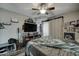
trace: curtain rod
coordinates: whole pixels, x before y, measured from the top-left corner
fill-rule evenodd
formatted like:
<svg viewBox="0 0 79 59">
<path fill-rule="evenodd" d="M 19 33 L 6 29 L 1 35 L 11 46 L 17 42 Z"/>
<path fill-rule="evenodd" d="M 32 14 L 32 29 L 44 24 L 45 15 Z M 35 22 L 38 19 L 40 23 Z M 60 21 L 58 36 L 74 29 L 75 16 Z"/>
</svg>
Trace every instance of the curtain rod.
<svg viewBox="0 0 79 59">
<path fill-rule="evenodd" d="M 61 16 L 58 16 L 60 17 L 53 17 L 55 18 L 51 17 L 53 18 L 47 18 L 49 19 L 41 22 L 46 22 L 57 19 L 62 18 L 63 19 L 65 17 Z"/>
</svg>

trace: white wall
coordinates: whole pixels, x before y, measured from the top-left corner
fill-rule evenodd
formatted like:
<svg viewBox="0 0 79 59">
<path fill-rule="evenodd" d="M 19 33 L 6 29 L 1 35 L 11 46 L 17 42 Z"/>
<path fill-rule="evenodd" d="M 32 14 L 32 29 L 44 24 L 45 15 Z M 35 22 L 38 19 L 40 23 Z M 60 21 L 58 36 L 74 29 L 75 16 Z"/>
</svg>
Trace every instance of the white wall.
<svg viewBox="0 0 79 59">
<path fill-rule="evenodd" d="M 23 15 L 13 12 L 7 10 L 1 9 L 0 10 L 0 22 L 10 22 L 12 16 L 12 18 L 18 18 L 16 19 L 20 22 L 18 23 L 11 23 L 13 24 L 9 26 L 5 25 L 5 29 L 0 29 L 0 44 L 8 42 L 8 39 L 11 38 L 16 38 L 16 40 L 18 36 L 17 31 L 18 26 L 20 29 L 21 29 L 24 22 L 24 18 L 25 19 L 28 17 L 24 15 Z"/>
</svg>

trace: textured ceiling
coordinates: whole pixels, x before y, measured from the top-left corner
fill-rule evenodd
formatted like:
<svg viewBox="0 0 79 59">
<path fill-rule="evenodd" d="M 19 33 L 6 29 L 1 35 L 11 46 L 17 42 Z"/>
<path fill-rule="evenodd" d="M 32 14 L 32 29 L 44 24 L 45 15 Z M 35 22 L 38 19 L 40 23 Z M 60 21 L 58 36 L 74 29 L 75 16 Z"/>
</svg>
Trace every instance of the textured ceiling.
<svg viewBox="0 0 79 59">
<path fill-rule="evenodd" d="M 15 12 L 26 15 L 27 16 L 29 16 L 35 18 L 39 18 L 39 19 L 47 17 L 56 15 L 68 12 L 73 11 L 79 10 L 79 4 L 77 3 L 54 3 L 53 6 L 55 6 L 55 10 L 51 11 L 49 11 L 49 15 L 38 15 L 35 13 L 36 12 L 32 10 L 33 4 L 31 3 L 0 3 L 0 8 L 2 8 Z M 35 11 L 38 13 L 40 11 Z"/>
</svg>

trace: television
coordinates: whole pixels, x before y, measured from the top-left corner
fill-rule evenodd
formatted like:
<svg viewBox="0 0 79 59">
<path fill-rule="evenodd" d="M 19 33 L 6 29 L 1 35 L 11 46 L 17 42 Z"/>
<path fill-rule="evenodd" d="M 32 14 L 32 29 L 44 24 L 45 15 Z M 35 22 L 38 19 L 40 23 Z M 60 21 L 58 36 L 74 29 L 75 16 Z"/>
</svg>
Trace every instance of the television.
<svg viewBox="0 0 79 59">
<path fill-rule="evenodd" d="M 24 32 L 36 32 L 37 30 L 37 24 L 26 23 L 25 22 L 23 26 Z"/>
</svg>

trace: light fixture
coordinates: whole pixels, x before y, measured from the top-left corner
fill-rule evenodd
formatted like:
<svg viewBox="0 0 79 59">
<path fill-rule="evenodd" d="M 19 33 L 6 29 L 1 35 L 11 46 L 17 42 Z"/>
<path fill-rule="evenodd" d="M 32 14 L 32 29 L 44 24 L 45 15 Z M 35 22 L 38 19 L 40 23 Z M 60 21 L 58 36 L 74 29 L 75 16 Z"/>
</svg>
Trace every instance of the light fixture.
<svg viewBox="0 0 79 59">
<path fill-rule="evenodd" d="M 35 6 L 31 9 L 33 10 L 41 12 L 38 14 L 46 14 L 48 10 L 49 11 L 56 9 L 55 8 L 52 4 L 44 3 L 34 3 L 33 6 Z"/>
<path fill-rule="evenodd" d="M 45 14 L 46 12 L 45 6 L 41 6 L 43 7 L 40 7 L 40 12 L 41 14 Z"/>
<path fill-rule="evenodd" d="M 43 9 L 41 10 L 40 11 L 41 14 L 45 14 L 46 12 L 47 11 Z"/>
</svg>

